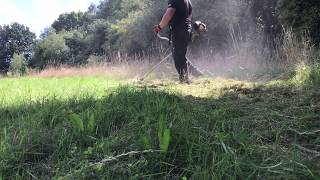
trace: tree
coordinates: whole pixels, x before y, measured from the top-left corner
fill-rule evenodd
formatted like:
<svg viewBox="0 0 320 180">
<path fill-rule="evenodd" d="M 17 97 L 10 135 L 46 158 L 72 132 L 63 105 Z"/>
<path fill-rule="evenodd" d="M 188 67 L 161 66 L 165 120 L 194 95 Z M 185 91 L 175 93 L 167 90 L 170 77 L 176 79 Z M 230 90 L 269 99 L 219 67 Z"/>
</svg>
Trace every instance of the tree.
<svg viewBox="0 0 320 180">
<path fill-rule="evenodd" d="M 270 55 L 274 55 L 274 51 L 276 48 L 276 41 L 278 36 L 281 32 L 281 26 L 278 19 L 277 13 L 277 6 L 280 0 L 262 0 L 258 1 L 252 0 L 247 0 L 251 6 L 250 9 L 251 14 L 249 14 L 253 17 L 256 29 L 256 33 L 261 35 L 262 39 L 260 40 L 262 44 L 262 49 L 264 50 L 268 50 L 270 54 Z"/>
<path fill-rule="evenodd" d="M 80 31 L 75 30 L 69 33 L 71 34 L 65 37 L 65 42 L 68 47 L 70 52 L 69 51 L 71 58 L 65 63 L 72 65 L 85 64 L 87 61 L 89 57 L 90 53 L 90 48 L 88 43 L 85 38 L 85 35 Z"/>
<path fill-rule="evenodd" d="M 76 13 L 77 12 L 70 12 L 72 13 L 67 13 L 61 14 L 57 20 L 52 24 L 52 27 L 58 32 L 63 31 L 61 30 L 69 31 L 77 29 L 81 27 L 84 27 L 91 23 L 91 19 L 87 14 L 87 13 L 80 12 Z"/>
<path fill-rule="evenodd" d="M 97 14 L 97 18 L 102 19 L 110 20 L 113 19 L 118 19 L 118 13 L 121 9 L 121 2 L 124 0 L 103 0 L 105 1 L 101 1 L 99 5 L 97 6 L 98 10 Z"/>
<path fill-rule="evenodd" d="M 89 33 L 87 37 L 87 40 L 89 44 L 90 52 L 91 54 L 96 55 L 102 55 L 106 54 L 106 45 L 108 41 L 107 36 L 108 36 L 108 32 L 110 27 L 109 23 L 105 20 L 101 19 L 96 19 L 89 27 Z"/>
<path fill-rule="evenodd" d="M 46 67 L 48 65 L 54 65 L 52 66 L 63 64 L 67 62 L 70 57 L 70 50 L 68 46 L 66 45 L 65 38 L 66 34 L 60 33 L 61 34 L 52 33 L 50 35 L 43 40 L 40 41 L 36 44 L 35 49 L 34 56 L 30 62 L 30 66 L 42 69 Z"/>
<path fill-rule="evenodd" d="M 10 25 L 5 25 L 1 28 L 0 29 L 0 71 L 3 72 L 7 72 L 10 64 L 10 62 L 14 54 L 14 53 L 21 54 L 25 57 L 28 62 L 31 58 L 33 50 L 33 46 L 35 39 L 36 38 L 35 33 L 31 32 L 28 27 L 25 27 L 25 26 L 18 23 L 14 23 Z"/>
</svg>

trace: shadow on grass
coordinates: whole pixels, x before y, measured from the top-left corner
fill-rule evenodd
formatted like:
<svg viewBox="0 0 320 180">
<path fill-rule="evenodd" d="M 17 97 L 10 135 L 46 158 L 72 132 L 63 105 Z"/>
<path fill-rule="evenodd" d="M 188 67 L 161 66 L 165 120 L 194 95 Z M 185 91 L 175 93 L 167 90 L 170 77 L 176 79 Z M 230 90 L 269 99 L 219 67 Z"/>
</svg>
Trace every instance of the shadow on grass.
<svg viewBox="0 0 320 180">
<path fill-rule="evenodd" d="M 237 85 L 223 89 L 223 94 L 218 98 L 196 98 L 191 96 L 185 97 L 163 91 L 141 88 L 123 87 L 103 98 L 87 97 L 71 99 L 64 101 L 53 99 L 43 99 L 39 101 L 11 107 L 0 108 L 1 119 L 0 126 L 1 133 L 0 172 L 4 179 L 11 178 L 38 178 L 42 179 L 64 177 L 71 178 L 125 178 L 134 177 L 140 179 L 157 179 L 163 177 L 178 179 L 185 177 L 193 179 L 254 179 L 258 177 L 272 179 L 284 178 L 293 179 L 309 178 L 314 179 L 319 178 L 320 172 L 319 145 L 320 113 L 320 95 L 317 91 L 297 90 L 286 87 L 265 87 L 245 88 Z M 170 129 L 168 152 L 159 153 L 139 154 L 119 158 L 101 164 L 97 163 L 108 157 L 132 151 L 150 149 L 159 149 L 160 127 Z M 71 123 L 73 114 L 78 118 L 78 123 Z M 166 125 L 159 125 L 164 121 Z"/>
</svg>

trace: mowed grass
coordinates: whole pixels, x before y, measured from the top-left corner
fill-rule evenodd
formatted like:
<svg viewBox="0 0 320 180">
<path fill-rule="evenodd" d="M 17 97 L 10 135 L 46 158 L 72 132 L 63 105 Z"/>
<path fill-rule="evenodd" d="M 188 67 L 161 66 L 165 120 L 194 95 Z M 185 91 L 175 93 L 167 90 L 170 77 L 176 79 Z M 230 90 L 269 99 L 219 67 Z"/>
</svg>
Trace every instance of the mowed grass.
<svg viewBox="0 0 320 180">
<path fill-rule="evenodd" d="M 140 84 L 129 84 L 102 77 L 70 78 L 49 79 L 35 78 L 1 79 L 0 136 L 0 176 L 4 179 L 173 179 L 320 179 L 320 140 L 319 136 L 320 124 L 320 92 L 316 89 L 298 88 L 284 81 L 275 83 L 257 83 L 218 79 L 208 79 L 196 80 L 192 85 L 182 85 L 172 82 L 152 82 Z"/>
</svg>

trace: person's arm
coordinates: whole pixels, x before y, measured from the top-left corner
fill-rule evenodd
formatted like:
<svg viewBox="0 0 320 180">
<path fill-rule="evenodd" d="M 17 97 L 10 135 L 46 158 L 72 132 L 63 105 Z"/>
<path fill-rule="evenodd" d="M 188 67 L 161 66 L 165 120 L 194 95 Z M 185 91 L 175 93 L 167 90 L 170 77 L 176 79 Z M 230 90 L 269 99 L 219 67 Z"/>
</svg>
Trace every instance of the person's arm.
<svg viewBox="0 0 320 180">
<path fill-rule="evenodd" d="M 162 28 L 164 28 L 168 26 L 176 11 L 176 1 L 174 0 L 169 0 L 168 7 L 164 15 L 163 16 L 163 17 L 159 24 L 154 27 L 153 30 L 155 33 L 159 33 L 160 32 Z"/>
<path fill-rule="evenodd" d="M 168 7 L 160 23 L 159 24 L 159 25 L 161 29 L 167 27 L 169 24 L 175 13 L 176 9 L 174 8 L 169 7 L 169 9 Z"/>
</svg>

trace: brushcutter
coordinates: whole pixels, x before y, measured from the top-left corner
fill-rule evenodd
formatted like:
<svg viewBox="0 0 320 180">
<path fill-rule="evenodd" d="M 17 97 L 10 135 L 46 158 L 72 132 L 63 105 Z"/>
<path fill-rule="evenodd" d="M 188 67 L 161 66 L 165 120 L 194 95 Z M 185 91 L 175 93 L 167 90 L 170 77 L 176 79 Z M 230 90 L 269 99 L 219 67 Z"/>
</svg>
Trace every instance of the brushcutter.
<svg viewBox="0 0 320 180">
<path fill-rule="evenodd" d="M 195 21 L 193 25 L 194 32 L 192 34 L 192 40 L 197 36 L 198 36 L 207 31 L 207 28 L 205 24 L 200 21 Z M 144 81 L 148 76 L 162 64 L 169 59 L 172 55 L 172 53 L 171 53 L 164 58 L 158 63 L 152 67 L 149 71 L 142 76 L 142 78 L 140 78 L 140 81 Z M 199 73 L 199 74 L 204 74 L 202 71 L 195 67 L 193 63 L 187 58 L 187 62 L 189 66 L 191 66 L 196 69 Z M 166 37 L 161 36 L 158 32 L 157 35 L 157 37 L 162 40 L 167 41 L 171 44 L 170 39 Z M 212 74 L 210 73 L 209 73 L 210 75 Z"/>
</svg>

